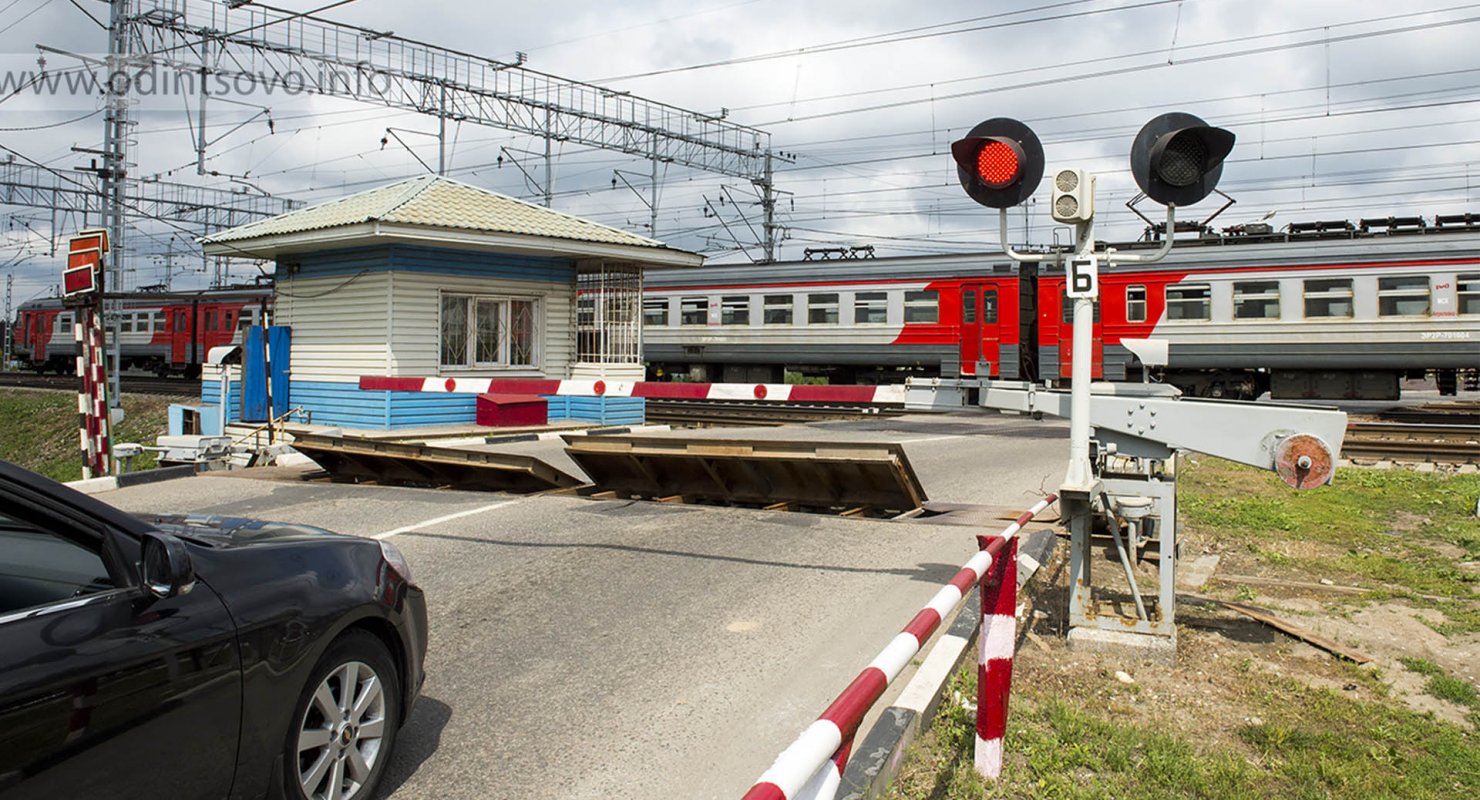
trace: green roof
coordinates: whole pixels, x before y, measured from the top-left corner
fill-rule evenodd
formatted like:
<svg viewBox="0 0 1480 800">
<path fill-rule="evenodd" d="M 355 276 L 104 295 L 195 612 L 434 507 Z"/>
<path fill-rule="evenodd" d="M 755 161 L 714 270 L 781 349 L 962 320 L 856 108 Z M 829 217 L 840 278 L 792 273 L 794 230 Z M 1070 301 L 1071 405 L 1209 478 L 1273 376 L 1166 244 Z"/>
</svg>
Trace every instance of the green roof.
<svg viewBox="0 0 1480 800">
<path fill-rule="evenodd" d="M 416 177 L 230 229 L 203 238 L 204 244 L 232 243 L 375 222 L 499 234 L 506 234 L 625 246 L 666 248 L 662 242 L 556 211 L 442 176 Z"/>
</svg>

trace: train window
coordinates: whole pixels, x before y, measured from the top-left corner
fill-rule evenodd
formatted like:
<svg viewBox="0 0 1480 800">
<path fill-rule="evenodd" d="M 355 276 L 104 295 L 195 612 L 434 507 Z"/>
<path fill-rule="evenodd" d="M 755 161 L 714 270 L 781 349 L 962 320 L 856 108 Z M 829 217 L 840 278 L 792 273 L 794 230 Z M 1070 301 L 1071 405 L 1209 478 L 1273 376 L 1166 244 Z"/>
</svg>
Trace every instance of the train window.
<svg viewBox="0 0 1480 800">
<path fill-rule="evenodd" d="M 938 292 L 931 290 L 913 290 L 904 292 L 904 323 L 934 323 L 939 321 L 939 305 Z"/>
<path fill-rule="evenodd" d="M 1424 316 L 1428 314 L 1430 298 L 1429 280 L 1428 276 L 1379 277 L 1378 298 L 1378 316 Z"/>
<path fill-rule="evenodd" d="M 705 297 L 686 297 L 680 299 L 680 324 L 685 326 L 696 325 L 706 325 L 708 320 L 709 299 Z"/>
<path fill-rule="evenodd" d="M 749 325 L 750 317 L 749 297 L 742 295 L 734 296 L 721 296 L 721 325 Z"/>
<path fill-rule="evenodd" d="M 998 320 L 998 313 L 997 292 L 993 289 L 985 289 L 982 294 L 982 324 L 995 324 Z"/>
<path fill-rule="evenodd" d="M 1127 322 L 1145 322 L 1147 318 L 1147 291 L 1144 285 L 1127 286 L 1125 305 Z"/>
<path fill-rule="evenodd" d="M 1480 315 L 1480 273 L 1460 274 L 1457 281 L 1458 311 L 1459 315 Z"/>
<path fill-rule="evenodd" d="M 1353 281 L 1347 277 L 1339 279 L 1308 279 L 1303 282 L 1305 318 L 1353 318 Z"/>
<path fill-rule="evenodd" d="M 203 329 L 207 331 L 213 331 L 218 330 L 218 315 L 216 309 L 209 309 L 205 311 Z"/>
<path fill-rule="evenodd" d="M 74 324 L 74 320 L 72 312 L 65 312 L 58 315 L 56 319 L 56 330 L 60 333 L 70 332 L 70 330 Z"/>
<path fill-rule="evenodd" d="M 963 324 L 974 324 L 977 320 L 977 311 L 976 294 L 975 290 L 963 290 L 962 295 L 962 311 L 961 318 Z"/>
<path fill-rule="evenodd" d="M 134 316 L 131 314 L 121 314 L 119 317 L 119 333 L 132 333 L 134 330 Z"/>
<path fill-rule="evenodd" d="M 1169 321 L 1211 320 L 1211 288 L 1209 284 L 1185 284 L 1165 287 L 1166 317 Z"/>
<path fill-rule="evenodd" d="M 837 324 L 839 320 L 839 294 L 835 293 L 808 294 L 808 324 Z"/>
<path fill-rule="evenodd" d="M 1279 281 L 1251 281 L 1249 282 L 1234 282 L 1233 289 L 1234 319 L 1278 319 L 1280 315 Z"/>
<path fill-rule="evenodd" d="M 763 322 L 767 325 L 789 325 L 793 324 L 794 304 L 792 295 L 764 295 L 763 300 Z"/>
<path fill-rule="evenodd" d="M 669 304 L 667 298 L 660 298 L 656 299 L 644 299 L 643 304 L 643 326 L 660 327 L 666 327 L 669 323 Z"/>
<path fill-rule="evenodd" d="M 155 311 L 149 314 L 149 323 L 151 331 L 160 331 L 164 329 L 164 316 L 162 312 Z"/>
<path fill-rule="evenodd" d="M 855 294 L 854 307 L 854 324 L 883 324 L 887 322 L 887 294 L 883 292 L 859 292 Z"/>
</svg>

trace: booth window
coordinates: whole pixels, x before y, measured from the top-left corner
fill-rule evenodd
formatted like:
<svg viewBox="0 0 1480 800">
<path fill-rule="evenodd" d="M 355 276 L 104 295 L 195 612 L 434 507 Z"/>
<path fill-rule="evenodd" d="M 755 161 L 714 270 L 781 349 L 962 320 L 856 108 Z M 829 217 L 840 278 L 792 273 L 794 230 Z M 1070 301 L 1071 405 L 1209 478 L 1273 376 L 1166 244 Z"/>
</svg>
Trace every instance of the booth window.
<svg viewBox="0 0 1480 800">
<path fill-rule="evenodd" d="M 536 367 L 539 348 L 537 330 L 538 299 L 530 298 L 443 294 L 441 300 L 441 333 L 440 362 L 443 367 L 456 368 L 499 367 Z"/>
</svg>

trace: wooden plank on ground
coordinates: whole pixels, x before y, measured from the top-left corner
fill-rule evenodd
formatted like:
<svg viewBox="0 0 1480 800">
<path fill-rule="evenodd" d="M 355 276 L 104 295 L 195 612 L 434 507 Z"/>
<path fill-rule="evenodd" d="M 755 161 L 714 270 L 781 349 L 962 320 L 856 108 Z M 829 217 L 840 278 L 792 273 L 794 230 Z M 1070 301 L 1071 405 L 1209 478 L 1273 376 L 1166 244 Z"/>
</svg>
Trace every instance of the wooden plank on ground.
<svg viewBox="0 0 1480 800">
<path fill-rule="evenodd" d="M 1195 600 L 1215 603 L 1223 607 L 1249 617 L 1335 655 L 1358 664 L 1365 664 L 1374 661 L 1373 657 L 1355 649 L 1342 645 L 1334 640 L 1309 630 L 1281 617 L 1266 609 L 1233 602 L 1198 596 L 1188 596 Z"/>
</svg>

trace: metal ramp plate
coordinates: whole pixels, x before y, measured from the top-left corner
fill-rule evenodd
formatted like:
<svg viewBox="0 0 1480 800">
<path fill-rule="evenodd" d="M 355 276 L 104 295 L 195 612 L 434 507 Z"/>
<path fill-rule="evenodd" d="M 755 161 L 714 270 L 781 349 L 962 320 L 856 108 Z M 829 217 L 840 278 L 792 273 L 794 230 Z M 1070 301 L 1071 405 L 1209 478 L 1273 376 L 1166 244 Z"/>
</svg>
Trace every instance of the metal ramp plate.
<svg viewBox="0 0 1480 800">
<path fill-rule="evenodd" d="M 298 433 L 291 446 L 323 467 L 334 480 L 360 480 L 388 484 L 439 486 L 466 489 L 523 493 L 579 486 L 583 482 L 533 456 L 438 446 L 422 443 L 408 443 L 329 435 Z"/>
<path fill-rule="evenodd" d="M 834 442 L 830 443 L 735 439 L 613 436 L 565 437 L 567 452 L 600 490 L 631 496 L 771 506 L 861 509 L 902 512 L 920 507 L 927 497 L 901 446 L 893 443 Z"/>
</svg>

